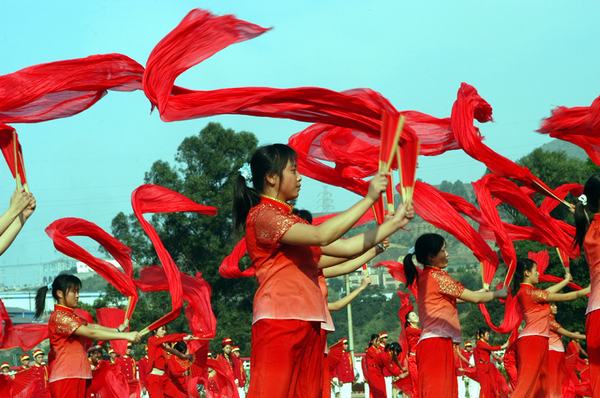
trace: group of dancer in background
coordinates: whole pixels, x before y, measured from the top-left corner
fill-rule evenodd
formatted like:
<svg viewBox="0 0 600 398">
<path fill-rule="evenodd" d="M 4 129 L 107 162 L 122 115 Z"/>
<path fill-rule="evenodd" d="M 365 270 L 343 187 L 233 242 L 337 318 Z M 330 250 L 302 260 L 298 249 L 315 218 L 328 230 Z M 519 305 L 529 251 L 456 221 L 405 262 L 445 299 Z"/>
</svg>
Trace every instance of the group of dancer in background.
<svg viewBox="0 0 600 398">
<path fill-rule="evenodd" d="M 404 326 L 407 344 L 387 343 L 387 334 L 374 335 L 363 361 L 363 371 L 369 387 L 367 396 L 375 398 L 391 397 L 395 389 L 410 397 L 457 397 L 460 381 L 467 377 L 479 383 L 479 397 L 563 397 L 567 384 L 589 380 L 589 396 L 600 396 L 599 286 L 600 228 L 598 209 L 600 198 L 600 176 L 592 176 L 584 186 L 585 201 L 578 202 L 575 213 L 577 233 L 575 241 L 583 247 L 590 269 L 591 287 L 566 293 L 560 292 L 572 279 L 568 272 L 563 281 L 544 289 L 538 288 L 539 276 L 536 262 L 519 258 L 512 288 L 524 323 L 517 336 L 502 346 L 489 345 L 489 330 L 482 328 L 478 333 L 476 343 L 459 348 L 462 340 L 457 302 L 483 303 L 507 297 L 507 289 L 474 291 L 467 289 L 447 272 L 448 256 L 444 237 L 433 233 L 424 234 L 415 241 L 413 253 L 407 255 L 403 261 L 408 287 L 417 289 L 416 312 L 410 313 Z M 367 194 L 349 209 L 316 226 L 297 214 L 290 203 L 298 198 L 301 181 L 296 165 L 294 151 L 286 145 L 276 144 L 259 148 L 250 160 L 251 183 L 239 175 L 234 195 L 234 224 L 245 232 L 248 254 L 255 269 L 258 286 L 254 297 L 248 398 L 316 397 L 330 396 L 333 381 L 335 394 L 348 394 L 354 379 L 351 357 L 345 341 L 341 341 L 341 350 L 327 348 L 327 334 L 333 330 L 330 311 L 343 307 L 360 292 L 335 305 L 328 304 L 325 278 L 355 271 L 358 257 L 374 258 L 388 238 L 408 224 L 415 214 L 410 206 L 401 205 L 380 224 L 358 235 L 341 239 L 380 197 L 388 182 L 386 174 L 378 174 L 371 180 Z M 100 360 L 95 342 L 121 340 L 138 343 L 142 335 L 136 331 L 127 331 L 127 322 L 115 329 L 89 322 L 76 314 L 81 281 L 73 275 L 60 275 L 52 282 L 51 293 L 56 303 L 48 322 L 50 349 L 48 357 L 47 384 L 50 397 L 90 397 L 95 372 L 111 366 L 126 368 L 121 374 L 132 396 L 139 396 L 143 387 L 151 398 L 187 396 L 192 393 L 184 376 L 196 376 L 209 395 L 215 380 L 214 368 L 194 371 L 194 358 L 187 353 L 186 343 L 196 337 L 184 334 L 167 335 L 164 327 L 158 328 L 148 340 L 146 357 L 138 361 L 136 380 L 133 362 L 122 359 Z M 585 335 L 565 330 L 555 321 L 556 308 L 552 303 L 577 299 L 589 295 Z M 15 192 L 9 210 L 0 220 L 0 227 L 4 227 L 3 243 L 11 241 L 35 207 L 35 198 L 24 192 Z M 246 384 L 245 373 L 230 341 L 223 341 L 223 352 L 215 361 L 229 369 L 237 387 L 231 396 L 240 396 Z M 579 355 L 580 349 L 576 341 L 586 339 L 589 368 L 572 374 L 561 372 L 571 355 Z M 507 367 L 508 382 L 497 372 L 495 352 L 504 350 L 517 369 Z M 36 299 L 36 316 L 42 315 L 48 287 L 39 289 Z M 574 339 L 565 354 L 560 336 Z"/>
</svg>

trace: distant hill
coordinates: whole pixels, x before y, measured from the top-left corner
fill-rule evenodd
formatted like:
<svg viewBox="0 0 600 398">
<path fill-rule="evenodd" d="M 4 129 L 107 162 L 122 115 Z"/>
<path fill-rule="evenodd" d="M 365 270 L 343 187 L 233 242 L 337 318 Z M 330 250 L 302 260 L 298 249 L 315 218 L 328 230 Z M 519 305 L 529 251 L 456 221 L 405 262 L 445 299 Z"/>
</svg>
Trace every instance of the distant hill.
<svg viewBox="0 0 600 398">
<path fill-rule="evenodd" d="M 550 142 L 541 146 L 540 148 L 545 151 L 552 152 L 564 152 L 567 156 L 582 160 L 586 160 L 588 157 L 584 150 L 577 146 L 568 142 L 560 140 L 554 140 Z"/>
</svg>

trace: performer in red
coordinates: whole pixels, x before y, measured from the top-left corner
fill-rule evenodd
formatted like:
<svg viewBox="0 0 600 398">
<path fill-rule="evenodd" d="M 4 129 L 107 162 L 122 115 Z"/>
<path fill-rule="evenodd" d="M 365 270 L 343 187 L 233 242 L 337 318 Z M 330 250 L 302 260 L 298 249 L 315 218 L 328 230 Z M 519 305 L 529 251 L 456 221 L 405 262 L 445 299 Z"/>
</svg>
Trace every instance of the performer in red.
<svg viewBox="0 0 600 398">
<path fill-rule="evenodd" d="M 232 347 L 232 353 L 231 358 L 233 361 L 234 371 L 234 375 L 238 383 L 238 394 L 240 398 L 245 398 L 246 394 L 245 388 L 247 380 L 246 372 L 244 368 L 243 361 L 240 356 L 240 347 L 236 345 Z"/>
<path fill-rule="evenodd" d="M 140 384 L 136 374 L 136 363 L 135 359 L 131 355 L 131 343 L 128 343 L 127 348 L 125 355 L 121 356 L 117 356 L 116 361 L 120 371 L 126 379 L 129 387 L 130 394 L 130 398 L 139 398 L 141 393 Z"/>
<path fill-rule="evenodd" d="M 418 371 L 416 358 L 417 344 L 421 334 L 421 330 L 419 326 L 419 316 L 412 310 L 407 316 L 407 320 L 405 324 L 405 333 L 407 344 L 407 358 L 409 375 L 411 383 L 411 397 L 418 397 Z"/>
<path fill-rule="evenodd" d="M 548 360 L 548 385 L 547 396 L 550 398 L 560 398 L 565 396 L 565 390 L 568 389 L 567 383 L 568 379 L 567 369 L 565 359 L 565 349 L 561 339 L 562 336 L 568 337 L 572 339 L 585 339 L 586 336 L 580 333 L 568 331 L 561 326 L 555 319 L 558 309 L 555 303 L 551 303 L 550 308 L 551 312 L 550 317 L 549 345 Z"/>
<path fill-rule="evenodd" d="M 78 304 L 81 281 L 73 275 L 61 274 L 55 278 L 52 284 L 52 295 L 57 303 L 48 321 L 50 348 L 48 359 L 49 363 L 49 385 L 51 396 L 55 398 L 81 398 L 85 397 L 86 384 L 92 376 L 86 350 L 84 346 L 83 338 L 98 340 L 110 340 L 117 339 L 135 341 L 139 338 L 139 332 L 119 332 L 125 329 L 127 325 L 120 325 L 119 330 L 107 328 L 96 324 L 90 324 L 75 314 L 74 309 Z M 48 287 L 43 287 L 37 290 L 36 299 L 36 317 L 39 318 L 43 314 Z"/>
<path fill-rule="evenodd" d="M 486 326 L 477 330 L 477 338 L 476 347 L 474 352 L 477 375 L 478 382 L 480 383 L 480 398 L 493 398 L 500 397 L 500 390 L 496 384 L 497 374 L 498 371 L 492 361 L 491 355 L 493 351 L 498 351 L 504 349 L 508 344 L 506 343 L 501 346 L 493 346 L 489 344 L 490 332 Z"/>
<path fill-rule="evenodd" d="M 377 334 L 372 334 L 370 338 L 369 344 L 365 350 L 365 353 L 361 361 L 361 368 L 364 380 L 365 397 L 367 398 L 372 397 L 369 390 L 369 386 L 368 371 L 369 371 L 368 364 L 369 350 L 370 352 L 371 347 L 375 346 L 375 349 L 378 345 L 378 341 L 379 335 Z"/>
<path fill-rule="evenodd" d="M 146 387 L 149 394 L 150 398 L 161 398 L 165 397 L 180 398 L 184 398 L 186 394 L 181 392 L 166 373 L 167 367 L 167 354 L 178 355 L 182 360 L 186 357 L 166 344 L 184 340 L 189 340 L 194 337 L 186 334 L 176 334 L 166 335 L 166 326 L 161 326 L 154 331 L 154 335 L 149 338 L 147 343 L 148 347 L 148 359 L 150 371 L 146 378 Z"/>
<path fill-rule="evenodd" d="M 574 215 L 576 230 L 575 242 L 584 249 L 585 255 L 589 269 L 591 291 L 586 312 L 586 322 L 587 350 L 589 355 L 590 383 L 594 398 L 600 398 L 600 310 L 600 264 L 600 214 L 600 174 L 594 174 L 585 182 L 583 193 L 578 199 Z"/>
<path fill-rule="evenodd" d="M 536 263 L 529 259 L 519 259 L 513 279 L 513 291 L 517 292 L 516 297 L 526 326 L 521 330 L 517 343 L 517 355 L 518 377 L 517 384 L 513 393 L 513 398 L 532 397 L 547 397 L 547 391 L 548 383 L 547 378 L 548 344 L 550 324 L 550 313 L 549 302 L 560 301 L 570 301 L 589 293 L 589 287 L 585 289 L 568 293 L 557 293 L 571 281 L 571 276 L 567 269 L 564 280 L 544 290 L 539 289 L 534 286 L 540 281 Z"/>
<path fill-rule="evenodd" d="M 234 191 L 234 224 L 239 228 L 245 225 L 247 248 L 259 285 L 254 298 L 251 357 L 250 398 L 300 396 L 314 398 L 322 395 L 323 347 L 320 326 L 326 319 L 327 306 L 318 285 L 318 262 L 321 254 L 345 258 L 353 257 L 374 246 L 409 222 L 413 212 L 399 209 L 393 217 L 366 233 L 338 241 L 379 198 L 388 183 L 385 175 L 378 175 L 371 182 L 367 196 L 351 208 L 317 226 L 313 226 L 292 213 L 292 207 L 288 202 L 298 197 L 301 179 L 296 169 L 295 152 L 287 145 L 275 144 L 258 148 L 250 162 L 253 188 L 247 187 L 245 178 L 239 174 Z"/>
<path fill-rule="evenodd" d="M 341 357 L 331 376 L 337 378 L 340 384 L 340 398 L 350 398 L 352 393 L 352 387 L 355 377 L 352 355 L 348 350 L 349 347 L 347 338 L 342 339 L 343 348 L 341 353 Z"/>
<path fill-rule="evenodd" d="M 173 383 L 180 390 L 182 394 L 187 395 L 189 380 L 191 373 L 192 363 L 193 356 L 188 355 L 187 346 L 183 341 L 179 341 L 172 347 L 185 357 L 181 357 L 176 355 L 168 355 L 167 363 L 168 373 Z"/>
<path fill-rule="evenodd" d="M 516 386 L 518 377 L 517 362 L 516 345 L 516 341 L 511 341 L 510 337 L 508 342 L 511 342 L 509 345 L 505 351 L 503 358 L 503 362 L 508 378 L 510 387 L 513 391 Z"/>
<path fill-rule="evenodd" d="M 150 373 L 151 369 L 149 366 L 148 349 L 147 345 L 145 345 L 144 348 L 145 355 L 137 361 L 137 367 L 138 377 L 140 382 L 142 393 L 145 394 L 147 390 L 147 375 Z"/>
<path fill-rule="evenodd" d="M 507 295 L 505 289 L 493 292 L 475 292 L 464 288 L 462 284 L 454 279 L 444 270 L 448 265 L 448 257 L 445 240 L 441 235 L 431 233 L 422 235 L 415 241 L 414 254 L 408 254 L 403 261 L 408 286 L 418 281 L 418 298 L 417 302 L 422 331 L 417 347 L 419 397 L 451 398 L 458 397 L 458 388 L 454 357 L 454 343 L 460 343 L 461 339 L 460 326 L 456 304 L 456 299 L 476 303 L 487 302 Z M 414 260 L 414 256 L 420 264 L 424 265 L 423 269 L 418 275 Z"/>
<path fill-rule="evenodd" d="M 21 365 L 18 370 L 20 371 L 24 370 L 28 370 L 30 367 L 30 361 L 31 359 L 29 355 L 28 354 L 24 354 L 20 356 L 20 361 Z"/>
<path fill-rule="evenodd" d="M 370 359 L 368 364 L 369 368 L 369 381 L 370 393 L 372 398 L 387 398 L 388 396 L 386 389 L 384 371 L 385 370 L 395 377 L 399 377 L 401 374 L 401 369 L 392 363 L 392 354 L 389 345 L 383 349 L 379 349 L 377 354 L 374 358 Z"/>
<path fill-rule="evenodd" d="M 37 397 L 46 398 L 50 396 L 48 388 L 48 370 L 47 366 L 43 362 L 44 356 L 44 352 L 39 349 L 35 349 L 32 354 L 34 359 L 34 362 L 31 370 L 34 376 L 36 386 L 34 392 L 33 397 Z"/>
</svg>

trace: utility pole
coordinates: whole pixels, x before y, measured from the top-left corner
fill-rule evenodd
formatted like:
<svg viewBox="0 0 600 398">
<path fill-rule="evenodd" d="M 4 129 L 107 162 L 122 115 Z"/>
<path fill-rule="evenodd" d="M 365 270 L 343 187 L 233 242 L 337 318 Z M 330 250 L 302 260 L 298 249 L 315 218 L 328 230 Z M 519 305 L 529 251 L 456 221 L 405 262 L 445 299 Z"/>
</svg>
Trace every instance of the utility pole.
<svg viewBox="0 0 600 398">
<path fill-rule="evenodd" d="M 330 213 L 334 210 L 333 199 L 333 195 L 328 189 L 327 185 L 323 185 L 323 190 L 322 192 L 318 194 L 317 198 L 320 202 L 321 211 L 324 213 Z"/>
<path fill-rule="evenodd" d="M 352 309 L 352 305 L 350 302 L 347 306 L 347 313 L 348 333 L 348 337 L 349 349 L 351 354 L 353 366 L 354 368 L 354 343 L 353 328 Z M 347 274 L 344 276 L 345 280 L 345 285 L 346 295 L 350 295 L 350 286 L 349 275 Z"/>
</svg>

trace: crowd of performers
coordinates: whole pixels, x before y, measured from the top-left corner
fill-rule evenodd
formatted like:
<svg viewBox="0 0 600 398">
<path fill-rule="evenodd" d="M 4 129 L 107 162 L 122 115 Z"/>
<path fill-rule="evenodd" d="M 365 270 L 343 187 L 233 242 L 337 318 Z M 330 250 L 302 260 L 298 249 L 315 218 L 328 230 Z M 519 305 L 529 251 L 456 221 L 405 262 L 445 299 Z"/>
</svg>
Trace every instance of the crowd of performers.
<svg viewBox="0 0 600 398">
<path fill-rule="evenodd" d="M 128 354 L 103 359 L 102 349 L 92 342 L 120 340 L 139 343 L 143 333 L 127 330 L 128 320 L 115 329 L 86 321 L 76 313 L 81 282 L 76 276 L 65 274 L 57 276 L 51 286 L 39 289 L 36 299 L 36 316 L 43 314 L 46 294 L 49 289 L 56 303 L 48 321 L 50 348 L 47 371 L 41 362 L 36 366 L 47 379 L 47 392 L 52 397 L 118 396 L 115 387 L 125 386 L 128 396 L 139 396 L 144 390 L 151 398 L 194 396 L 202 384 L 207 397 L 243 396 L 247 387 L 247 397 L 325 397 L 333 393 L 348 396 L 352 380 L 351 362 L 345 340 L 327 349 L 327 336 L 333 329 L 330 311 L 341 308 L 358 295 L 370 282 L 367 277 L 359 289 L 337 303 L 328 303 L 326 278 L 352 272 L 385 249 L 386 240 L 409 223 L 415 214 L 410 205 L 402 204 L 382 222 L 357 235 L 341 239 L 374 204 L 386 189 L 388 181 L 386 174 L 379 173 L 370 181 L 368 193 L 353 206 L 317 225 L 311 224 L 310 215 L 295 211 L 290 203 L 298 197 L 301 179 L 296 167 L 294 151 L 286 145 L 275 144 L 258 148 L 250 162 L 252 184 L 239 174 L 234 195 L 234 224 L 245 231 L 247 249 L 258 284 L 254 299 L 251 343 L 250 378 L 246 386 L 245 373 L 230 340 L 223 341 L 223 353 L 215 359 L 206 359 L 206 353 L 189 354 L 186 346 L 198 338 L 184 333 L 167 335 L 165 325 L 157 328 L 147 342 L 147 356 L 135 363 Z M 565 293 L 561 292 L 573 278 L 567 271 L 563 280 L 545 289 L 538 288 L 539 274 L 536 263 L 529 259 L 519 259 L 513 280 L 512 293 L 517 301 L 523 324 L 502 347 L 489 345 L 489 329 L 480 329 L 475 346 L 467 344 L 460 350 L 461 334 L 457 302 L 483 303 L 507 297 L 508 289 L 474 291 L 467 289 L 447 272 L 448 256 L 445 239 L 435 232 L 421 235 L 414 244 L 414 250 L 403 259 L 407 288 L 416 290 L 416 312 L 408 314 L 405 325 L 406 346 L 404 352 L 400 343 L 387 343 L 387 335 L 374 335 L 362 362 L 370 398 L 391 397 L 395 389 L 410 397 L 457 397 L 460 389 L 471 389 L 478 383 L 480 397 L 539 397 L 580 396 L 600 396 L 599 294 L 600 228 L 598 212 L 600 203 L 600 176 L 592 176 L 584 186 L 584 200 L 579 201 L 575 212 L 577 231 L 575 239 L 584 248 L 590 269 L 591 287 Z M 575 300 L 589 294 L 586 336 L 565 330 L 555 321 L 556 302 Z M 17 192 L 10 204 L 22 212 L 35 207 L 35 201 L 29 193 Z M 508 383 L 497 371 L 494 352 L 503 350 Z M 582 367 L 577 359 L 581 350 L 576 341 L 586 339 L 589 366 Z M 6 222 L 18 231 L 22 223 L 17 214 Z M 561 335 L 574 339 L 564 352 Z M 2 379 L 3 385 L 10 384 L 10 377 Z M 44 356 L 36 351 L 33 358 Z"/>
</svg>

